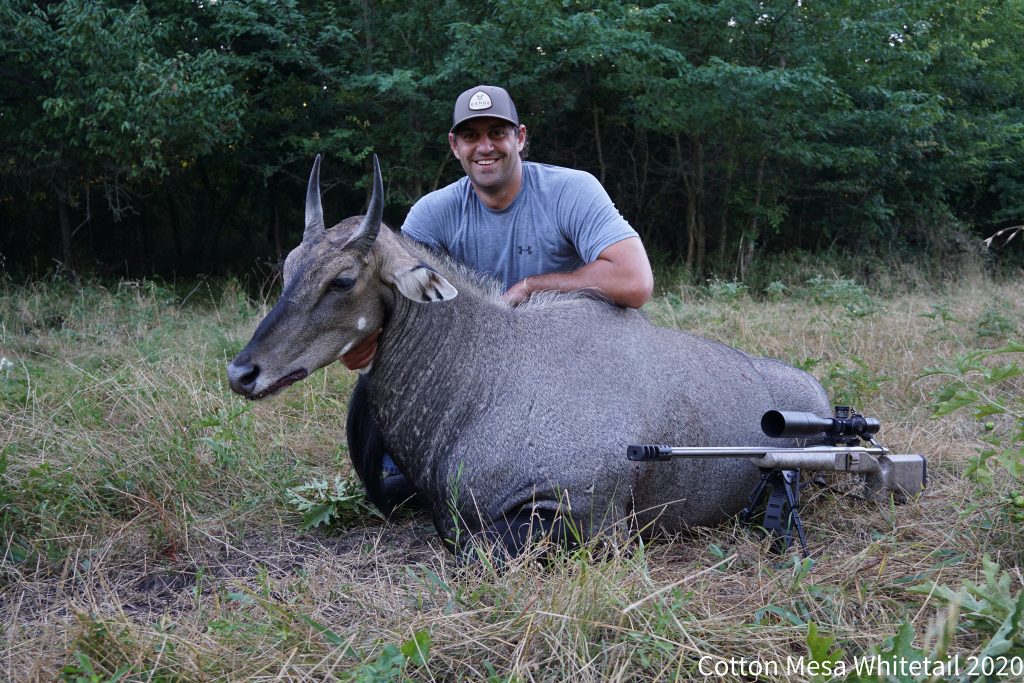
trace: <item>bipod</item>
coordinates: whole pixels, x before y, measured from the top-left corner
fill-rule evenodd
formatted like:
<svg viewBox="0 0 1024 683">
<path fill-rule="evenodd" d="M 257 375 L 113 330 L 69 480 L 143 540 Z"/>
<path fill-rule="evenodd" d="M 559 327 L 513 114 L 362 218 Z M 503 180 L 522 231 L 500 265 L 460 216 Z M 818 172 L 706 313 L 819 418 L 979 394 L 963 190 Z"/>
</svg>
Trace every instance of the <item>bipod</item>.
<svg viewBox="0 0 1024 683">
<path fill-rule="evenodd" d="M 770 533 L 781 538 L 784 544 L 783 551 L 788 550 L 793 540 L 793 531 L 795 527 L 804 558 L 809 556 L 806 540 L 798 510 L 800 471 L 792 469 L 771 469 L 762 471 L 761 477 L 750 498 L 749 505 L 740 513 L 740 519 L 744 522 L 750 522 L 763 499 L 767 496 L 762 526 Z M 766 492 L 771 486 L 771 493 Z"/>
</svg>

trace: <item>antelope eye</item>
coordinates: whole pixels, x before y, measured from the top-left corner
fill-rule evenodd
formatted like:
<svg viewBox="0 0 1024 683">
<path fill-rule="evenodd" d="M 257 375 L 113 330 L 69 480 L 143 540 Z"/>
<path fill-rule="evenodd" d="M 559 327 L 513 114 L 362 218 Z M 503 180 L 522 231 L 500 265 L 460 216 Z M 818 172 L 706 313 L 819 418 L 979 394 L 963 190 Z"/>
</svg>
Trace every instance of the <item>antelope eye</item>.
<svg viewBox="0 0 1024 683">
<path fill-rule="evenodd" d="M 332 291 L 345 291 L 351 289 L 355 284 L 356 280 L 352 278 L 339 277 L 332 280 L 327 288 Z"/>
</svg>

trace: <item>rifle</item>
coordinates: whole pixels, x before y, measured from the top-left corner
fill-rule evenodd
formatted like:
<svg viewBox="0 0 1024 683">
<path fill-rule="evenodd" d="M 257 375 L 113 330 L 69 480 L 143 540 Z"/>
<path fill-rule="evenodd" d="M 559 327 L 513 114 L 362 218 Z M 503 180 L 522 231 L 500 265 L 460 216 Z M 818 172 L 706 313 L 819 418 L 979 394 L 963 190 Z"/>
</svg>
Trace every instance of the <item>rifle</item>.
<svg viewBox="0 0 1024 683">
<path fill-rule="evenodd" d="M 927 483 L 927 463 L 923 456 L 916 454 L 894 454 L 875 439 L 881 423 L 876 419 L 866 418 L 847 406 L 836 406 L 834 417 L 823 418 L 813 413 L 770 410 L 761 417 L 761 429 L 768 436 L 774 438 L 816 438 L 824 440 L 826 444 L 800 448 L 750 447 L 677 447 L 661 445 L 632 445 L 627 447 L 627 458 L 633 461 L 665 461 L 675 458 L 726 458 L 747 457 L 763 471 L 748 504 L 740 513 L 741 522 L 750 522 L 766 497 L 762 526 L 771 534 L 782 539 L 784 551 L 790 547 L 795 529 L 804 557 L 808 557 L 808 548 L 799 513 L 800 474 L 801 470 L 847 472 L 862 477 L 865 498 L 877 502 L 887 501 L 891 496 L 894 502 L 902 503 L 922 493 Z"/>
</svg>

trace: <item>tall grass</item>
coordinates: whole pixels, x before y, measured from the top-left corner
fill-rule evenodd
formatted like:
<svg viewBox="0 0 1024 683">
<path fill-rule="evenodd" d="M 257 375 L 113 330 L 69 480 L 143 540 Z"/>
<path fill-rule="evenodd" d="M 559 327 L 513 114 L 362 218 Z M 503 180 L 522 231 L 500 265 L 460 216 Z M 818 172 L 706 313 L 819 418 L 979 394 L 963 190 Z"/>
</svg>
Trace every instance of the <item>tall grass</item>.
<svg viewBox="0 0 1024 683">
<path fill-rule="evenodd" d="M 231 281 L 182 291 L 152 282 L 4 285 L 0 291 L 0 541 L 0 675 L 11 680 L 250 680 L 255 679 L 432 680 L 700 680 L 702 662 L 850 659 L 873 652 L 976 655 L 991 646 L 1000 616 L 1021 589 L 1022 533 L 1009 505 L 1021 482 L 1001 469 L 986 481 L 965 476 L 987 432 L 985 425 L 961 410 L 933 418 L 936 397 L 949 378 L 926 372 L 973 351 L 999 348 L 1022 331 L 1024 309 L 1021 283 L 964 279 L 935 290 L 883 295 L 851 279 L 827 274 L 760 290 L 758 298 L 731 282 L 667 288 L 647 308 L 651 319 L 805 367 L 822 379 L 833 396 L 883 420 L 882 441 L 896 450 L 927 455 L 930 487 L 922 499 L 902 507 L 874 506 L 852 495 L 841 477 L 830 488 L 805 490 L 804 519 L 815 559 L 773 555 L 757 533 L 735 522 L 677 539 L 620 549 L 598 559 L 588 547 L 544 567 L 525 558 L 498 574 L 485 566 L 459 569 L 444 551 L 427 517 L 406 513 L 388 521 L 369 514 L 345 516 L 343 524 L 302 532 L 302 515 L 288 505 L 290 488 L 350 474 L 344 443 L 344 411 L 354 377 L 339 367 L 330 367 L 268 402 L 245 403 L 228 392 L 223 368 L 268 308 Z M 954 601 L 960 587 L 985 584 L 988 575 L 996 584 L 983 606 Z M 763 680 L 809 680 L 811 675 L 767 672 Z M 1010 633 L 1011 653 L 1021 646 L 1019 633 Z M 746 680 L 732 670 L 720 680 Z"/>
</svg>

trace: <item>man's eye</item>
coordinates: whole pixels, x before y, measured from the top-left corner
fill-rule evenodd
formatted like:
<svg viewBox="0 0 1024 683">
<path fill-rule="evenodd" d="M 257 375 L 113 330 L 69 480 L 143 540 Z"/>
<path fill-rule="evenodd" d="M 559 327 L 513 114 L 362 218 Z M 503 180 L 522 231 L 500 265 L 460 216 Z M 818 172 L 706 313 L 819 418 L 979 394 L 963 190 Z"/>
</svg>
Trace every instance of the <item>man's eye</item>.
<svg viewBox="0 0 1024 683">
<path fill-rule="evenodd" d="M 491 131 L 490 134 L 492 138 L 499 139 L 506 137 L 509 132 L 505 129 L 497 129 Z"/>
<path fill-rule="evenodd" d="M 351 289 L 355 285 L 356 279 L 340 277 L 332 280 L 329 285 L 329 290 L 336 291 L 343 291 Z"/>
</svg>

